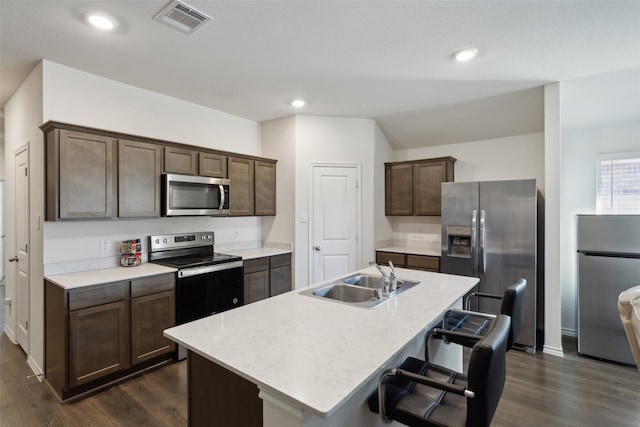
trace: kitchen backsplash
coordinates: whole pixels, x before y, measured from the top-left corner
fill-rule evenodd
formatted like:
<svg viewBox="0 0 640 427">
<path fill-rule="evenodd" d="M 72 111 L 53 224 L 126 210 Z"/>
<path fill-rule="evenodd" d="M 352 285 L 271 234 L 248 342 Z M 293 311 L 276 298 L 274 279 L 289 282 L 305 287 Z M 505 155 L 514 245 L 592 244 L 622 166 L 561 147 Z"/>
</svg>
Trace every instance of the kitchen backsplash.
<svg viewBox="0 0 640 427">
<path fill-rule="evenodd" d="M 47 276 L 99 269 L 118 267 L 120 266 L 120 255 L 113 255 L 113 256 L 60 262 L 44 264 L 44 275 Z M 215 244 L 215 251 L 221 253 L 255 249 L 263 247 L 278 249 L 292 250 L 292 243 L 268 242 L 263 243 L 259 241 L 250 241 Z M 143 244 L 142 258 L 142 263 L 148 262 L 148 254 L 147 243 Z"/>
<path fill-rule="evenodd" d="M 439 247 L 441 240 L 441 221 L 440 217 L 387 217 L 393 230 L 392 238 L 376 241 L 376 248 L 391 247 L 404 247 L 427 248 Z"/>
</svg>

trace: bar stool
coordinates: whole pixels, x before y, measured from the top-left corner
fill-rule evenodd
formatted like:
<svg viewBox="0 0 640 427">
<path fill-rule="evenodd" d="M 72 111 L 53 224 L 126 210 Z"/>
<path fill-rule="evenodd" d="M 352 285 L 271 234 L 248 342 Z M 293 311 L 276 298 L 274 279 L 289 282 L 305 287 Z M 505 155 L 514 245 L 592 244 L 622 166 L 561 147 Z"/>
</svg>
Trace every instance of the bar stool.
<svg viewBox="0 0 640 427">
<path fill-rule="evenodd" d="M 506 349 L 511 321 L 508 315 L 498 315 L 484 336 L 476 336 L 477 341 L 472 348 L 466 375 L 429 362 L 409 357 L 398 368 L 386 370 L 381 376 L 378 389 L 369 397 L 368 404 L 370 411 L 380 413 L 381 418 L 387 423 L 394 420 L 409 426 L 426 426 L 441 427 L 446 426 L 489 427 L 503 391 L 506 375 Z M 451 331 L 443 331 L 441 335 L 456 334 Z"/>
<path fill-rule="evenodd" d="M 520 278 L 504 290 L 503 295 L 478 292 L 471 293 L 465 299 L 464 304 L 465 310 L 457 309 L 448 310 L 443 317 L 442 327 L 431 330 L 425 335 L 425 359 L 429 361 L 428 346 L 430 337 L 442 338 L 445 343 L 455 343 L 467 347 L 471 347 L 478 341 L 468 336 L 481 336 L 486 334 L 497 315 L 469 310 L 470 301 L 471 297 L 497 299 L 501 300 L 500 314 L 507 315 L 511 318 L 511 325 L 508 338 L 507 351 L 511 349 L 521 330 L 524 322 L 524 300 L 527 283 L 526 279 Z M 442 337 L 443 330 L 463 333 L 461 334 L 448 334 Z"/>
</svg>

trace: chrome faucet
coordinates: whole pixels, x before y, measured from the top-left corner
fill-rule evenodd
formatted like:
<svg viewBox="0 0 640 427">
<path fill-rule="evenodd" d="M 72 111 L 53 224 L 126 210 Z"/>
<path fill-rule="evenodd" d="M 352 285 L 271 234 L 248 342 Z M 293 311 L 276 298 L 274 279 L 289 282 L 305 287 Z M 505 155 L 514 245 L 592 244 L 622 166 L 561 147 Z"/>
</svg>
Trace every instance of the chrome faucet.
<svg viewBox="0 0 640 427">
<path fill-rule="evenodd" d="M 393 292 L 397 290 L 397 276 L 396 271 L 391 260 L 389 261 L 390 273 L 389 277 L 390 283 L 390 291 Z"/>
<path fill-rule="evenodd" d="M 371 266 L 375 266 L 380 272 L 383 277 L 383 280 L 389 282 L 390 280 L 389 276 L 387 274 L 382 268 L 380 265 L 379 265 L 374 261 L 370 261 L 369 264 Z"/>
<path fill-rule="evenodd" d="M 383 288 L 383 295 L 388 297 L 389 292 L 393 292 L 397 290 L 397 277 L 395 269 L 391 261 L 389 261 L 390 271 L 389 276 L 383 269 L 383 268 L 374 261 L 370 261 L 368 265 L 375 266 L 379 270 L 382 276 Z"/>
</svg>

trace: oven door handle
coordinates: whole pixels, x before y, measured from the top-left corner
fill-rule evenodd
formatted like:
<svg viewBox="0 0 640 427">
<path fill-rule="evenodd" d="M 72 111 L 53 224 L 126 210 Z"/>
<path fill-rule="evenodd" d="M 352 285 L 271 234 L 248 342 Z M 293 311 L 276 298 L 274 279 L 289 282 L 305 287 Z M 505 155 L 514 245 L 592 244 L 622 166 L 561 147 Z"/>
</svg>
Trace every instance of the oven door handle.
<svg viewBox="0 0 640 427">
<path fill-rule="evenodd" d="M 178 270 L 178 278 L 183 278 L 192 276 L 205 274 L 213 272 L 222 271 L 234 268 L 243 268 L 243 261 L 234 261 L 220 264 L 197 267 Z"/>
</svg>

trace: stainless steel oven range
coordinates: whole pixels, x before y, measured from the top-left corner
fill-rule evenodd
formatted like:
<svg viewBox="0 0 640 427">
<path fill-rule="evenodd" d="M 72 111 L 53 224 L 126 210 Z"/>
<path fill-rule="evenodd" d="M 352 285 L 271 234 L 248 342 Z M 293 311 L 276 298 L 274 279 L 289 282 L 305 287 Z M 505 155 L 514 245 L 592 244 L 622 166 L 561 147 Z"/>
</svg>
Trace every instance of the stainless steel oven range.
<svg viewBox="0 0 640 427">
<path fill-rule="evenodd" d="M 193 233 L 158 235 L 149 237 L 149 261 L 155 263 L 171 267 L 177 268 L 176 279 L 176 324 L 182 324 L 243 305 L 243 264 L 242 257 L 214 252 L 214 232 L 195 232 Z"/>
</svg>

